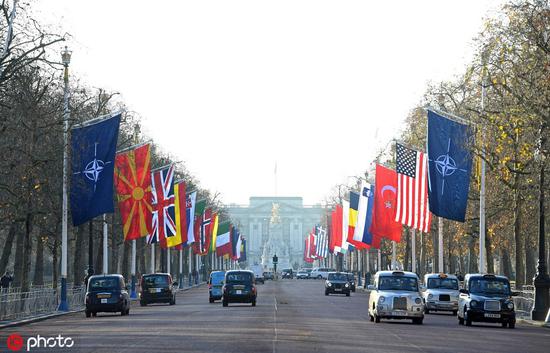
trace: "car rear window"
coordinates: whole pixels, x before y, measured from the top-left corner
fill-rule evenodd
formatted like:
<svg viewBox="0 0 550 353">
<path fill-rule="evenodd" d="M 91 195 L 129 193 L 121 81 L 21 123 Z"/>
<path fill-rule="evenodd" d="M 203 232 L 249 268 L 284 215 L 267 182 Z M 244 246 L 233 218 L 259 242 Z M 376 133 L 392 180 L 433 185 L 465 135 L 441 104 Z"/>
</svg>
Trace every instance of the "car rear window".
<svg viewBox="0 0 550 353">
<path fill-rule="evenodd" d="M 252 279 L 252 274 L 247 272 L 239 272 L 237 273 L 230 273 L 226 275 L 226 282 L 229 283 L 245 283 L 252 282 L 253 278 Z"/>
<path fill-rule="evenodd" d="M 111 290 L 115 290 L 120 288 L 119 285 L 119 279 L 115 277 L 107 277 L 105 278 L 94 278 L 90 279 L 88 287 L 89 291 Z"/>
<path fill-rule="evenodd" d="M 168 286 L 169 282 L 169 277 L 167 276 L 163 276 L 160 275 L 156 276 L 147 276 L 143 277 L 143 284 L 145 288 L 155 287 L 164 286 Z"/>
<path fill-rule="evenodd" d="M 223 282 L 225 274 L 223 272 L 220 272 L 216 273 L 212 273 L 211 276 L 211 284 L 220 284 Z"/>
</svg>

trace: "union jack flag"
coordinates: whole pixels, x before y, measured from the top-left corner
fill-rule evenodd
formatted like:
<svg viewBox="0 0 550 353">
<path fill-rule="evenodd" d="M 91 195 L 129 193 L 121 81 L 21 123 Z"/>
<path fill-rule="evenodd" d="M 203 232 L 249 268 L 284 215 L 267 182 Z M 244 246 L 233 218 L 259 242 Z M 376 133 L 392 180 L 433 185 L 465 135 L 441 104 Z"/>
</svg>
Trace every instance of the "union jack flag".
<svg viewBox="0 0 550 353">
<path fill-rule="evenodd" d="M 177 231 L 175 219 L 175 210 L 174 201 L 175 201 L 173 180 L 174 174 L 174 165 L 152 173 L 152 234 L 147 237 L 148 244 L 156 243 L 160 243 L 162 248 L 166 248 L 166 238 L 176 236 Z"/>
</svg>

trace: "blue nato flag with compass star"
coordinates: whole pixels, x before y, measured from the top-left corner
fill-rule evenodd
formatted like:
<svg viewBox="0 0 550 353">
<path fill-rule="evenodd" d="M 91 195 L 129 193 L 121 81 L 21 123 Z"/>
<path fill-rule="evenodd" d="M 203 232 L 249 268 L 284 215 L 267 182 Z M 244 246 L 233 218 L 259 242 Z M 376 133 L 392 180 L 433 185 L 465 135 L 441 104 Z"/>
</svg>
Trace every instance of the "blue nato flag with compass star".
<svg viewBox="0 0 550 353">
<path fill-rule="evenodd" d="M 114 212 L 113 191 L 114 164 L 120 120 L 120 113 L 110 118 L 82 127 L 71 129 L 71 177 L 70 200 L 72 218 L 74 227 L 102 214 Z"/>
<path fill-rule="evenodd" d="M 430 210 L 434 215 L 464 223 L 468 197 L 470 176 L 472 164 L 472 157 L 469 146 L 473 139 L 473 132 L 470 126 L 451 120 L 432 111 L 428 110 L 428 137 L 427 142 L 428 160 L 429 204 Z"/>
</svg>

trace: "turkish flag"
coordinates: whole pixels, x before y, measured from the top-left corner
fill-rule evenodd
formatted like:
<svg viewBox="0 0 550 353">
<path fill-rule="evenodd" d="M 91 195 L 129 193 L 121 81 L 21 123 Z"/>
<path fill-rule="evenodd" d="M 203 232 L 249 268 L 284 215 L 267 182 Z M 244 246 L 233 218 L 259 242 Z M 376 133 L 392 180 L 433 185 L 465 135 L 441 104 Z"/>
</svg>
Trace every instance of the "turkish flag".
<svg viewBox="0 0 550 353">
<path fill-rule="evenodd" d="M 330 248 L 332 253 L 339 252 L 341 251 L 342 241 L 342 205 L 336 205 L 336 209 L 332 212 L 331 223 L 330 244 Z"/>
<path fill-rule="evenodd" d="M 371 227 L 371 232 L 373 236 L 373 246 L 378 243 L 380 238 L 384 237 L 397 242 L 401 242 L 402 224 L 395 221 L 396 208 L 397 202 L 397 174 L 395 170 L 392 170 L 380 165 L 376 165 L 375 188 L 376 186 L 374 201 L 373 217 Z"/>
</svg>

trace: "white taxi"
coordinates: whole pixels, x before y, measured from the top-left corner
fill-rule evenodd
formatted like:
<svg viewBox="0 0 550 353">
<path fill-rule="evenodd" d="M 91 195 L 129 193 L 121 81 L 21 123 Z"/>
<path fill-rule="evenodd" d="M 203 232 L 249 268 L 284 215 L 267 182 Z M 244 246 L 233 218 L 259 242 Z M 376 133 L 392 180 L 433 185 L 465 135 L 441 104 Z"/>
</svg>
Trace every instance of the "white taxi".
<svg viewBox="0 0 550 353">
<path fill-rule="evenodd" d="M 425 290 L 422 291 L 422 295 L 425 303 L 425 313 L 427 314 L 431 311 L 445 311 L 452 312 L 453 316 L 457 314 L 458 308 L 459 286 L 458 278 L 454 275 L 442 273 L 432 273 L 424 275 Z"/>
</svg>

